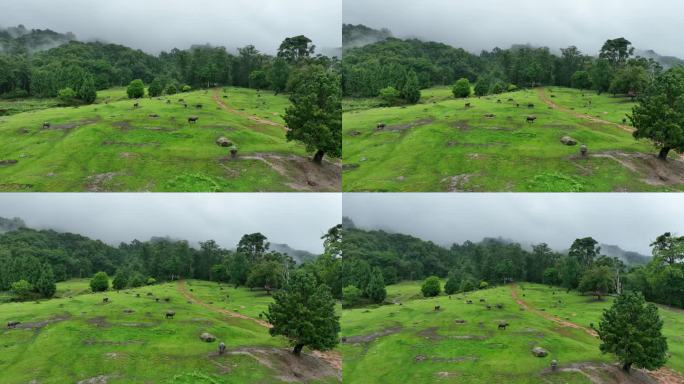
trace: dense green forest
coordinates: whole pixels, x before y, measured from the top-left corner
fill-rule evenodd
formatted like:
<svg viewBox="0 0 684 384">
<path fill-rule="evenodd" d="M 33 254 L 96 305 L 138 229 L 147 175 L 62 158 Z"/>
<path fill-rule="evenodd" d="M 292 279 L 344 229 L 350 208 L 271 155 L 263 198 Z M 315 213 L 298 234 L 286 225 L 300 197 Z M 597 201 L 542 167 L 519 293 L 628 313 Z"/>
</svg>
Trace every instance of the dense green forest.
<svg viewBox="0 0 684 384">
<path fill-rule="evenodd" d="M 495 239 L 485 239 L 477 243 L 469 241 L 446 248 L 409 235 L 390 233 L 379 230 L 365 230 L 356 228 L 349 219 L 344 219 L 342 261 L 336 283 L 329 283 L 333 287 L 346 287 L 352 284 L 362 292 L 366 291 L 374 270 L 379 271 L 385 284 L 395 283 L 402 280 L 420 280 L 432 276 L 447 278 L 447 294 L 516 281 L 521 281 L 559 285 L 571 290 L 576 290 L 601 296 L 626 290 L 641 291 L 648 300 L 678 307 L 684 307 L 684 237 L 679 237 L 666 233 L 660 236 L 651 244 L 653 257 L 645 264 L 627 264 L 620 258 L 603 255 L 598 242 L 590 237 L 576 239 L 565 253 L 553 250 L 545 243 L 534 244 L 529 250 L 516 243 Z"/>
<path fill-rule="evenodd" d="M 461 78 L 468 79 L 474 86 L 476 95 L 494 94 L 517 89 L 546 85 L 565 86 L 635 96 L 645 89 L 649 82 L 663 70 L 661 63 L 672 66 L 684 63 L 676 58 L 661 57 L 651 51 L 646 51 L 643 56 L 636 55 L 631 42 L 623 38 L 610 39 L 603 44 L 597 57 L 585 54 L 573 45 L 560 50 L 560 55 L 553 53 L 548 47 L 535 47 L 528 45 L 516 45 L 506 49 L 496 48 L 476 54 L 441 43 L 424 41 L 417 39 L 400 39 L 392 37 L 389 31 L 377 31 L 362 25 L 345 25 L 344 30 L 349 39 L 345 47 L 342 63 L 344 95 L 355 97 L 376 97 L 385 89 L 390 87 L 405 96 L 410 92 L 405 89 L 412 78 L 417 78 L 418 88 L 426 88 L 439 85 L 451 85 Z M 358 47 L 358 41 L 364 41 L 364 37 L 373 43 Z"/>
<path fill-rule="evenodd" d="M 71 34 L 64 35 L 48 30 L 28 30 L 20 25 L 19 27 L 0 30 L 0 96 L 5 98 L 34 97 L 57 97 L 62 90 L 71 89 L 83 102 L 92 102 L 93 98 L 85 95 L 114 86 L 125 86 L 137 79 L 153 86 L 155 95 L 165 93 L 172 94 L 184 89 L 229 85 L 275 90 L 279 92 L 288 91 L 290 76 L 303 66 L 318 65 L 333 71 L 338 71 L 338 59 L 316 54 L 311 40 L 302 35 L 285 38 L 275 56 L 265 54 L 252 45 L 237 49 L 237 54 L 229 53 L 226 48 L 206 45 L 199 45 L 186 49 L 174 49 L 156 56 L 120 45 L 97 42 L 80 42 Z"/>
<path fill-rule="evenodd" d="M 113 277 L 114 289 L 144 285 L 150 281 L 160 282 L 186 278 L 200 279 L 230 283 L 241 286 L 271 290 L 280 288 L 292 271 L 302 267 L 287 254 L 271 250 L 268 240 L 264 235 L 257 233 L 244 235 L 234 249 L 224 249 L 212 240 L 201 242 L 197 248 L 186 241 L 160 237 L 144 241 L 135 240 L 115 246 L 77 234 L 27 228 L 20 219 L 0 219 L 0 254 L 0 291 L 15 290 L 16 283 L 23 280 L 29 284 L 28 297 L 51 296 L 55 292 L 45 295 L 38 288 L 46 279 L 52 284 L 72 278 L 85 278 L 101 272 Z M 277 245 L 281 249 L 290 249 L 285 245 Z M 316 259 L 306 262 L 316 263 Z"/>
</svg>

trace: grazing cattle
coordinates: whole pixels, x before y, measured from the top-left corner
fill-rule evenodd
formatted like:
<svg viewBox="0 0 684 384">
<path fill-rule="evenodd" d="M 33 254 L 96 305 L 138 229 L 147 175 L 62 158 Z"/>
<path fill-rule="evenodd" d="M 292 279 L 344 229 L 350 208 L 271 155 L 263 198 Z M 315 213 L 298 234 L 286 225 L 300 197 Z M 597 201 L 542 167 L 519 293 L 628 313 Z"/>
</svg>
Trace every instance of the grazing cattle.
<svg viewBox="0 0 684 384">
<path fill-rule="evenodd" d="M 22 323 L 18 321 L 8 321 L 7 324 L 7 328 L 16 328 L 17 324 L 18 325 Z"/>
<path fill-rule="evenodd" d="M 490 305 L 486 305 L 486 308 L 489 310 L 493 309 L 492 308 L 492 306 Z"/>
<path fill-rule="evenodd" d="M 235 159 L 237 156 L 238 151 L 237 147 L 235 147 L 233 146 L 230 150 L 231 158 Z"/>
<path fill-rule="evenodd" d="M 518 103 L 516 103 L 516 107 L 520 107 L 520 104 Z"/>
<path fill-rule="evenodd" d="M 167 298 L 164 298 L 165 303 L 166 302 L 170 302 L 170 298 L 169 297 L 165 297 Z"/>
<path fill-rule="evenodd" d="M 182 99 L 178 99 L 178 102 L 184 102 L 184 99 L 180 98 Z"/>
<path fill-rule="evenodd" d="M 485 114 L 484 117 L 487 118 L 494 118 L 495 116 L 495 114 L 491 113 L 487 113 L 489 114 Z"/>
<path fill-rule="evenodd" d="M 466 303 L 469 304 L 473 304 L 472 300 L 467 300 Z"/>
<path fill-rule="evenodd" d="M 498 324 L 498 329 L 501 330 L 506 330 L 506 329 L 509 324 L 507 322 L 503 322 Z"/>
<path fill-rule="evenodd" d="M 188 123 L 196 123 L 198 121 L 199 117 L 197 116 L 190 116 L 188 119 Z"/>
<path fill-rule="evenodd" d="M 503 308 L 503 304 L 499 304 L 501 303 L 497 304 L 496 303 L 496 307 L 497 309 L 501 309 Z"/>
<path fill-rule="evenodd" d="M 386 127 L 385 123 L 378 123 L 376 126 L 376 130 L 382 130 Z"/>
<path fill-rule="evenodd" d="M 515 101 L 514 100 L 513 98 L 510 98 L 506 101 L 511 102 Z"/>
<path fill-rule="evenodd" d="M 166 319 L 173 319 L 175 315 L 175 312 L 173 311 L 166 311 L 165 316 Z"/>
<path fill-rule="evenodd" d="M 159 302 L 159 298 L 155 298 L 155 301 L 158 302 Z"/>
<path fill-rule="evenodd" d="M 583 157 L 587 156 L 588 150 L 588 149 L 587 145 L 584 144 L 580 146 L 580 152 Z M 559 301 L 560 303 L 560 300 Z"/>
<path fill-rule="evenodd" d="M 532 103 L 528 103 L 527 107 L 530 108 L 534 108 L 534 104 Z"/>
<path fill-rule="evenodd" d="M 480 302 L 482 303 L 486 301 L 485 300 L 484 298 L 480 298 L 479 301 Z"/>
<path fill-rule="evenodd" d="M 558 364 L 557 360 L 553 359 L 555 360 L 552 360 L 550 364 L 551 368 L 551 370 L 555 372 L 557 369 Z"/>
<path fill-rule="evenodd" d="M 625 118 L 623 118 L 622 121 L 623 124 L 626 124 L 627 123 L 627 119 Z"/>
<path fill-rule="evenodd" d="M 102 300 L 103 303 L 108 303 L 109 301 L 110 300 L 106 297 L 105 296 Z"/>
<path fill-rule="evenodd" d="M 435 312 L 436 311 L 439 311 L 441 307 L 438 305 L 434 307 Z"/>
<path fill-rule="evenodd" d="M 147 292 L 147 294 L 145 295 L 149 296 L 153 296 L 152 292 Z"/>
<path fill-rule="evenodd" d="M 219 355 L 223 355 L 225 353 L 226 347 L 225 343 L 224 342 L 220 342 L 218 346 L 218 351 Z"/>
<path fill-rule="evenodd" d="M 471 103 L 465 103 L 465 108 L 470 108 L 471 107 Z"/>
<path fill-rule="evenodd" d="M 43 129 L 49 129 L 51 125 L 50 124 L 49 122 L 44 122 L 42 126 Z"/>
<path fill-rule="evenodd" d="M 188 106 L 185 102 L 183 105 L 184 105 L 184 108 L 188 108 Z"/>
<path fill-rule="evenodd" d="M 139 299 L 140 295 L 139 293 L 138 293 L 136 293 L 136 297 L 138 297 Z"/>
<path fill-rule="evenodd" d="M 198 109 L 200 109 L 204 106 L 201 104 L 197 104 L 194 106 Z"/>
<path fill-rule="evenodd" d="M 536 116 L 532 115 L 526 117 L 526 122 L 529 123 L 534 123 L 534 122 L 537 118 Z"/>
<path fill-rule="evenodd" d="M 499 99 L 497 99 L 497 103 L 501 103 L 502 101 Z"/>
<path fill-rule="evenodd" d="M 136 108 L 140 107 L 139 106 L 139 103 L 134 103 L 133 107 Z"/>
</svg>

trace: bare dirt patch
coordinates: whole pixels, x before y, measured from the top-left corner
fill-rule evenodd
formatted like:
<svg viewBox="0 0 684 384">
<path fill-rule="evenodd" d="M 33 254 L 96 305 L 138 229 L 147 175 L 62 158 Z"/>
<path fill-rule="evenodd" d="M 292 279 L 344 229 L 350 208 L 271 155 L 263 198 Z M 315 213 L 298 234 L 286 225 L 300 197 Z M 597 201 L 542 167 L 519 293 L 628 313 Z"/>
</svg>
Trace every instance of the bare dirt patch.
<svg viewBox="0 0 684 384">
<path fill-rule="evenodd" d="M 468 131 L 472 128 L 467 120 L 459 120 L 457 121 L 451 122 L 449 125 L 453 128 L 455 128 L 461 131 Z"/>
<path fill-rule="evenodd" d="M 56 316 L 46 320 L 35 322 L 23 322 L 17 325 L 14 329 L 40 329 L 50 324 L 56 323 L 67 320 L 71 318 L 71 316 L 67 314 Z"/>
<path fill-rule="evenodd" d="M 286 349 L 254 347 L 244 347 L 242 348 L 230 349 L 225 352 L 229 355 L 246 355 L 255 359 L 262 365 L 276 371 L 277 378 L 286 382 L 309 382 L 333 377 L 340 381 L 342 380 L 342 374 L 341 370 L 329 364 L 326 360 L 318 358 L 310 354 L 302 353 L 301 356 L 296 356 Z M 217 359 L 218 355 L 212 353 L 212 358 Z"/>
<path fill-rule="evenodd" d="M 44 127 L 43 130 L 58 130 L 69 131 L 76 128 L 86 125 L 93 124 L 101 120 L 101 117 L 86 119 L 74 122 L 60 124 L 52 125 L 49 127 Z"/>
<path fill-rule="evenodd" d="M 77 384 L 106 384 L 108 383 L 110 378 L 114 378 L 118 375 L 101 375 L 87 379 L 82 380 L 77 382 Z"/>
<path fill-rule="evenodd" d="M 346 337 L 344 343 L 352 344 L 363 343 L 369 343 L 380 337 L 386 336 L 400 332 L 402 329 L 401 325 L 395 327 L 387 328 L 370 334 L 364 335 L 352 336 Z"/>
<path fill-rule="evenodd" d="M 0 166 L 4 166 L 13 165 L 18 163 L 18 160 L 10 159 L 6 160 L 0 160 Z"/>
<path fill-rule="evenodd" d="M 598 153 L 590 155 L 596 158 L 606 158 L 614 160 L 626 168 L 638 174 L 643 182 L 655 186 L 663 186 L 684 184 L 684 160 L 675 159 L 669 159 L 666 161 L 662 161 L 652 154 L 634 153 L 630 153 L 615 151 Z"/>
<path fill-rule="evenodd" d="M 390 131 L 399 132 L 403 132 L 415 127 L 431 124 L 435 120 L 431 118 L 424 118 L 409 123 L 387 126 L 386 130 Z"/>
<path fill-rule="evenodd" d="M 113 178 L 119 174 L 115 172 L 106 172 L 108 173 L 97 174 L 87 177 L 87 181 L 86 188 L 88 192 L 103 192 L 108 190 L 107 186 L 113 179 Z"/>
<path fill-rule="evenodd" d="M 461 174 L 453 176 L 448 177 L 441 180 L 442 183 L 447 183 L 447 192 L 458 192 L 469 191 L 467 186 L 471 177 L 475 174 L 469 173 L 464 173 L 466 174 Z"/>
<path fill-rule="evenodd" d="M 131 125 L 129 121 L 116 121 L 118 122 L 113 122 L 112 125 L 117 128 L 124 131 L 127 131 L 135 128 L 135 127 Z"/>
<path fill-rule="evenodd" d="M 102 145 L 106 146 L 110 146 L 133 147 L 159 147 L 161 143 L 155 142 L 142 142 L 140 143 L 126 142 L 110 140 L 106 140 L 102 142 Z"/>
<path fill-rule="evenodd" d="M 129 340 L 121 341 L 101 340 L 87 339 L 82 341 L 82 344 L 87 345 L 96 345 L 119 346 L 126 345 L 141 344 L 145 344 L 145 340 Z"/>
<path fill-rule="evenodd" d="M 614 364 L 596 363 L 577 363 L 558 367 L 556 371 L 563 372 L 576 372 L 581 374 L 595 384 L 653 384 L 664 383 L 658 381 L 647 373 L 639 370 L 632 370 L 631 374 L 626 374 L 620 367 Z M 542 378 L 553 375 L 553 372 L 547 368 L 540 373 Z"/>
<path fill-rule="evenodd" d="M 261 161 L 282 176 L 283 176 L 291 181 L 287 185 L 296 190 L 303 191 L 337 191 L 341 190 L 341 178 L 342 166 L 339 161 L 333 162 L 324 160 L 322 164 L 316 164 L 310 160 L 296 155 L 288 155 L 273 153 L 251 153 L 251 154 L 238 157 L 241 159 L 248 159 Z M 230 158 L 226 158 L 219 161 L 230 161 Z"/>
</svg>

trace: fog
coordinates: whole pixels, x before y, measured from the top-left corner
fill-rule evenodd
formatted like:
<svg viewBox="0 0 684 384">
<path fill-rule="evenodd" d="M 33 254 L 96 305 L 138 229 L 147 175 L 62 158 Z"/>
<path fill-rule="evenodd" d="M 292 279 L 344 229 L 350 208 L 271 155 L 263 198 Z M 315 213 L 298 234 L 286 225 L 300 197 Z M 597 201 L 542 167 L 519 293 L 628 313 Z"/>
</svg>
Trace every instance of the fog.
<svg viewBox="0 0 684 384">
<path fill-rule="evenodd" d="M 495 47 L 507 48 L 514 44 L 529 43 L 536 46 L 547 46 L 555 50 L 574 44 L 585 53 L 596 54 L 606 39 L 624 36 L 638 49 L 652 49 L 662 55 L 684 56 L 684 46 L 679 43 L 684 16 L 684 2 L 673 0 L 552 0 L 524 0 L 512 1 L 490 0 L 393 0 L 390 8 L 386 0 L 344 0 L 343 19 L 344 23 L 363 24 L 375 28 L 387 27 L 398 37 L 418 37 L 442 42 L 478 53 L 483 49 L 489 50 Z"/>
<path fill-rule="evenodd" d="M 320 48 L 341 46 L 341 0 L 182 0 L 129 0 L 107 1 L 79 0 L 3 0 L 0 4 L 0 26 L 6 27 L 24 24 L 27 28 L 42 29 L 48 28 L 61 33 L 72 32 L 82 41 L 99 40 L 126 45 L 152 53 L 175 48 L 187 48 L 194 44 L 209 44 L 231 48 L 253 44 L 261 51 L 273 54 L 285 37 L 303 34 L 310 38 Z"/>
<path fill-rule="evenodd" d="M 343 215 L 350 217 L 359 228 L 382 228 L 397 232 L 409 234 L 443 245 L 463 242 L 467 240 L 478 241 L 486 237 L 499 237 L 529 244 L 547 243 L 556 250 L 566 250 L 576 238 L 591 236 L 601 243 L 620 246 L 624 250 L 635 251 L 647 255 L 651 254 L 649 243 L 659 235 L 667 231 L 684 235 L 684 195 L 663 193 L 647 194 L 592 194 L 578 193 L 564 194 L 506 193 L 450 194 L 436 193 L 414 194 L 408 193 L 384 194 L 343 194 Z"/>
<path fill-rule="evenodd" d="M 341 222 L 341 194 L 302 193 L 264 194 L 260 193 L 198 194 L 131 193 L 121 194 L 64 194 L 2 193 L 0 197 L 0 216 L 6 218 L 21 217 L 28 227 L 39 229 L 52 229 L 77 233 L 115 245 L 135 239 L 147 240 L 154 236 L 168 236 L 175 239 L 184 239 L 193 243 L 213 239 L 223 247 L 233 248 L 244 233 L 262 232 L 272 243 L 286 243 L 293 248 L 320 254 L 323 249 L 321 237 L 331 227 Z"/>
</svg>

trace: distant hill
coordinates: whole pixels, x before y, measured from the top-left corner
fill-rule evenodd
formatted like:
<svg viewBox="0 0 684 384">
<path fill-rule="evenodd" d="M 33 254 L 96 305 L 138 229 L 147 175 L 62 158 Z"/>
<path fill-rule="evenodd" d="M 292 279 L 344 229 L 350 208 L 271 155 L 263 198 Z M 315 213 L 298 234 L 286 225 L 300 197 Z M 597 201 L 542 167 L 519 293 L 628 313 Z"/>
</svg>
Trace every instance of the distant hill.
<svg viewBox="0 0 684 384">
<path fill-rule="evenodd" d="M 318 256 L 310 252 L 302 250 L 297 250 L 292 248 L 286 244 L 270 243 L 270 249 L 277 252 L 281 253 L 286 254 L 293 258 L 297 264 L 300 264 L 309 261 L 313 260 Z"/>
<path fill-rule="evenodd" d="M 26 227 L 25 222 L 21 218 L 17 218 L 7 219 L 0 216 L 0 233 L 4 233 L 14 231 Z"/>
<path fill-rule="evenodd" d="M 675 66 L 684 65 L 684 60 L 673 56 L 663 56 L 659 54 L 652 50 L 636 50 L 635 55 L 653 59 L 664 67 L 664 69 L 668 69 Z"/>
<path fill-rule="evenodd" d="M 358 47 L 384 40 L 393 36 L 391 31 L 385 28 L 379 30 L 371 28 L 361 24 L 357 25 L 347 24 L 343 24 L 342 31 L 342 37 L 343 47 L 347 48 Z"/>
<path fill-rule="evenodd" d="M 637 252 L 630 251 L 626 251 L 616 245 L 600 244 L 601 249 L 601 253 L 607 256 L 612 257 L 616 257 L 623 261 L 626 265 L 645 265 L 650 261 L 651 257 L 641 254 Z"/>
<path fill-rule="evenodd" d="M 71 41 L 77 41 L 76 36 L 70 32 L 62 34 L 48 29 L 43 30 L 39 29 L 28 29 L 22 25 L 17 25 L 19 26 L 0 29 L 0 52 L 16 54 L 23 53 L 33 53 L 48 50 L 67 43 Z"/>
</svg>

